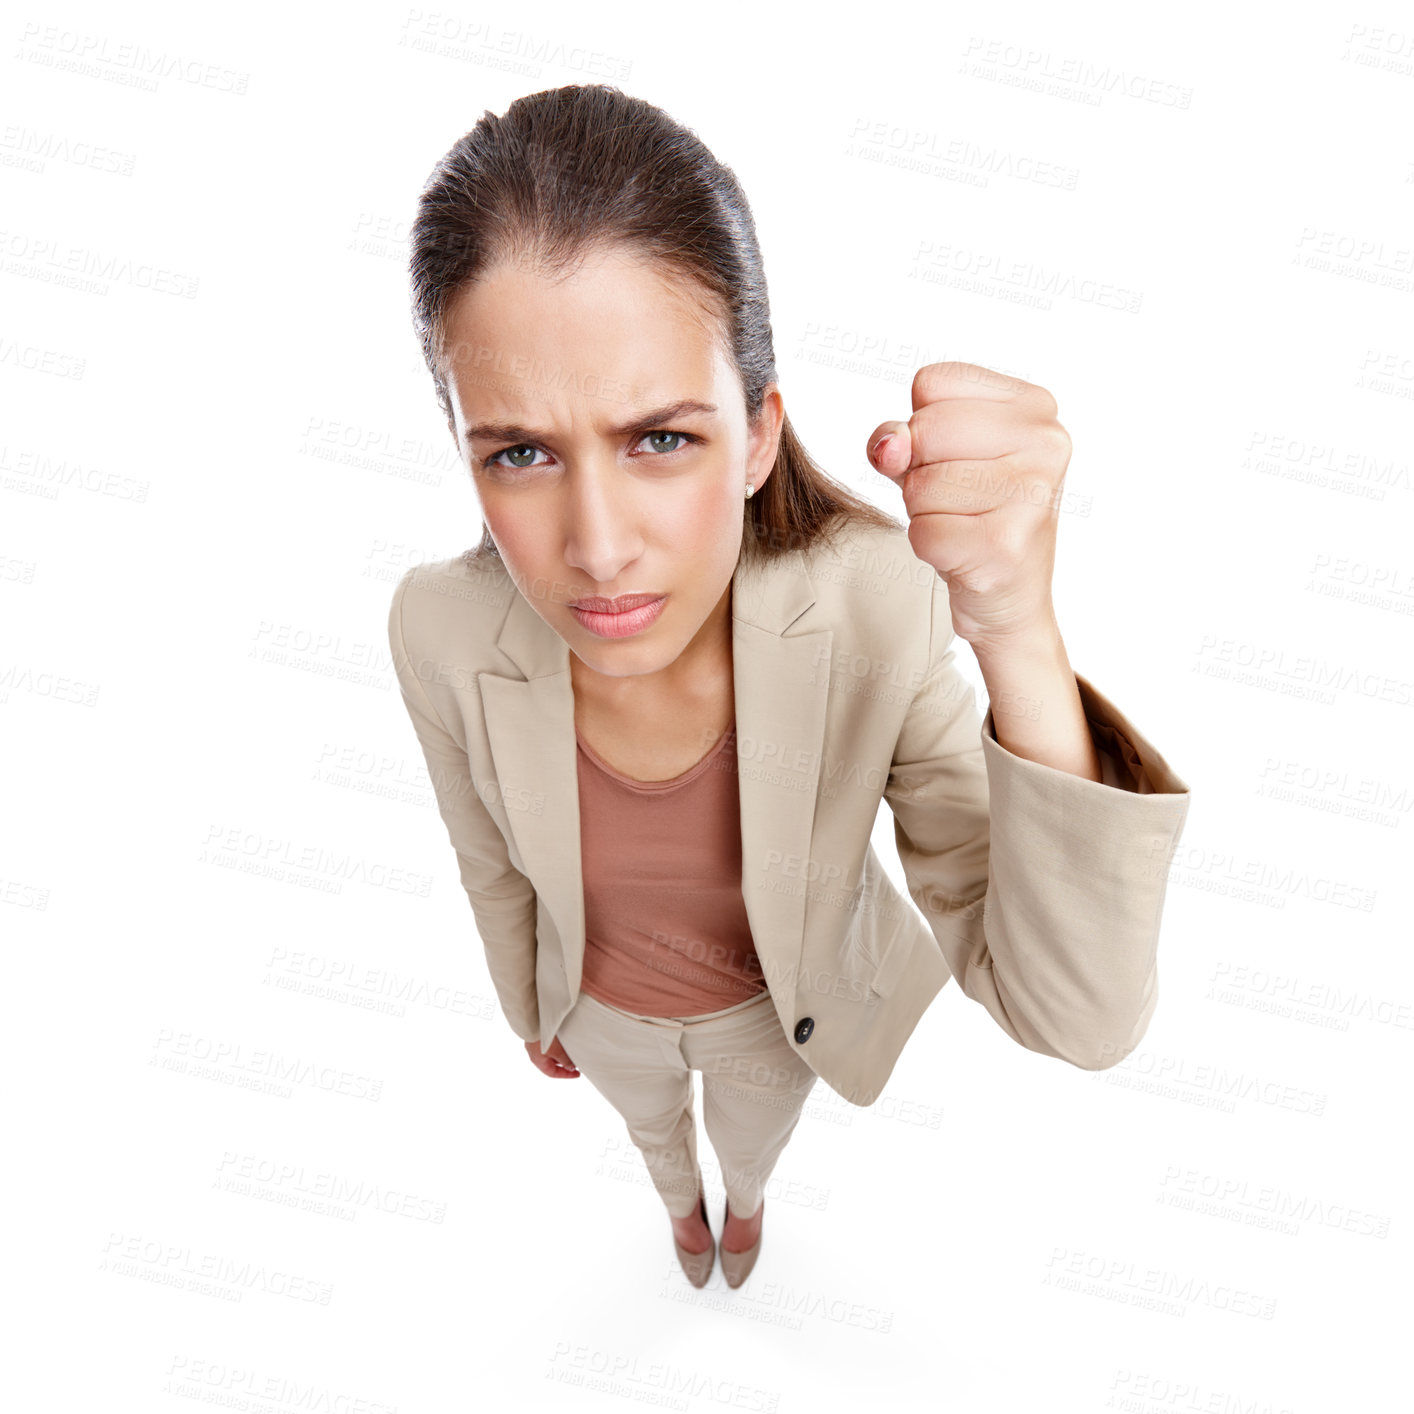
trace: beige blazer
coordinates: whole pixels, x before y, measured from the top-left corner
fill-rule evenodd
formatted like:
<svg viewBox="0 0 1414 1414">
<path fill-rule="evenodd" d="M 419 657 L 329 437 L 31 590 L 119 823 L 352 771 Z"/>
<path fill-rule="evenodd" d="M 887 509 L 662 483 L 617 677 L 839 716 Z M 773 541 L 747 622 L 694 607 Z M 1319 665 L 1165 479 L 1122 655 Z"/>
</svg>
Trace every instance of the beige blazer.
<svg viewBox="0 0 1414 1414">
<path fill-rule="evenodd" d="M 732 640 L 745 908 L 772 999 L 792 1048 L 846 1101 L 866 1106 L 878 1099 L 911 1032 L 950 976 L 1021 1046 L 1089 1070 L 1115 1065 L 1141 1041 L 1157 1001 L 1156 951 L 1168 872 L 1189 807 L 1189 789 L 1131 722 L 1083 676 L 1075 676 L 1105 770 L 1103 785 L 1017 756 L 1001 746 L 958 667 L 945 581 L 914 554 L 905 532 L 853 526 L 838 548 L 796 551 L 756 572 L 739 565 L 732 582 Z M 395 588 L 388 624 L 393 661 L 475 917 L 497 999 L 514 1033 L 548 1048 L 579 994 L 585 940 L 573 696 L 567 643 L 538 616 L 495 557 L 467 555 L 410 569 Z M 881 801 L 888 802 L 911 904 L 891 882 L 869 842 Z"/>
</svg>

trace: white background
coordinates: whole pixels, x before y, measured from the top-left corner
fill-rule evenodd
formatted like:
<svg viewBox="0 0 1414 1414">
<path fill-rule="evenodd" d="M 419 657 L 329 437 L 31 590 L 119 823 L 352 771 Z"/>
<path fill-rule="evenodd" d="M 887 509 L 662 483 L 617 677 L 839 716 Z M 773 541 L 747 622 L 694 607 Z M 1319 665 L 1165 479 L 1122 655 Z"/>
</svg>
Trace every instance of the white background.
<svg viewBox="0 0 1414 1414">
<path fill-rule="evenodd" d="M 9 1406 L 30 1411 L 620 1409 L 956 1408 L 971 1411 L 1340 1411 L 1374 1406 L 1405 1386 L 1393 1354 L 1409 1323 L 1408 1087 L 1414 988 L 1408 956 L 1411 760 L 1411 462 L 1414 26 L 1397 5 L 1168 9 L 1030 4 L 970 12 L 953 7 L 485 6 L 22 7 L 4 22 L 0 675 L 6 786 L 0 920 L 6 939 Z M 855 1110 L 820 1084 L 772 1180 L 762 1259 L 742 1291 L 686 1285 L 656 1196 L 618 1118 L 588 1084 L 547 1081 L 502 1019 L 387 653 L 386 606 L 403 569 L 474 545 L 481 523 L 410 330 L 404 239 L 422 181 L 457 136 L 526 91 L 605 79 L 668 109 L 737 172 L 753 205 L 767 263 L 782 391 L 802 440 L 832 473 L 898 513 L 900 498 L 863 458 L 874 425 L 907 414 L 915 367 L 957 357 L 1049 387 L 1074 442 L 1054 593 L 1071 662 L 1132 717 L 1194 792 L 1163 915 L 1160 1007 L 1138 1052 L 1095 1074 L 1018 1048 L 954 985 L 923 1018 L 877 1107 Z M 720 1224 L 720 1171 L 703 1141 L 710 1214 Z M 900 881 L 887 811 L 875 840 Z M 288 1081 L 261 1089 L 272 1054 Z"/>
</svg>

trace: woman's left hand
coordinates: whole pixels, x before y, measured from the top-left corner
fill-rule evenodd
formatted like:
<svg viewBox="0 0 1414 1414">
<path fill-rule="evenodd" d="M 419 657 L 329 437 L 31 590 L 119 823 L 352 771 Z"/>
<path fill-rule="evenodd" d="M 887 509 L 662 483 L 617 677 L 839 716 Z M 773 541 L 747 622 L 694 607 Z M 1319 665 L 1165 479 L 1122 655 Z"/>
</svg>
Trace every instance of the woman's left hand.
<svg viewBox="0 0 1414 1414">
<path fill-rule="evenodd" d="M 1055 626 L 1051 592 L 1061 489 L 1071 453 L 1071 439 L 1056 417 L 1057 402 L 1046 389 L 977 365 L 953 361 L 920 367 L 912 382 L 913 413 L 909 421 L 879 423 L 866 444 L 871 464 L 900 486 L 909 520 L 908 537 L 916 555 L 934 568 L 948 585 L 953 628 L 975 647 L 1003 646 Z"/>
</svg>

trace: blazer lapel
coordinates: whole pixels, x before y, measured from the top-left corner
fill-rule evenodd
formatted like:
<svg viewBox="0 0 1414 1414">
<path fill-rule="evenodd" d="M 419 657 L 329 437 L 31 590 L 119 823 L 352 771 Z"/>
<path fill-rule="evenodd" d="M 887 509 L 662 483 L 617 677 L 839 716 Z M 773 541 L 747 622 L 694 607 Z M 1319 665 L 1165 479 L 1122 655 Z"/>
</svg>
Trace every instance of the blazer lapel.
<svg viewBox="0 0 1414 1414">
<path fill-rule="evenodd" d="M 778 995 L 791 997 L 803 947 L 811 838 L 823 749 L 833 633 L 829 626 L 788 632 L 813 606 L 816 597 L 802 555 L 791 554 L 750 570 L 740 561 L 732 579 L 732 638 L 742 850 L 742 894 L 767 982 Z M 488 671 L 477 673 L 490 748 L 510 826 L 526 872 L 555 925 L 563 950 L 567 983 L 576 997 L 581 983 L 585 935 L 577 759 L 569 649 L 517 589 L 496 644 L 523 675 L 523 679 Z"/>
</svg>

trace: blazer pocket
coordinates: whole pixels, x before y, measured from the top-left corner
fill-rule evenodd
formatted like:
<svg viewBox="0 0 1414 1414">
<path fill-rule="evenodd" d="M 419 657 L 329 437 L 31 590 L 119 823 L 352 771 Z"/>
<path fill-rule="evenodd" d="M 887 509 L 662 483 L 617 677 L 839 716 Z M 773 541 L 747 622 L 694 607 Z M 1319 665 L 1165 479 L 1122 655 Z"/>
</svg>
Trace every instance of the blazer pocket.
<svg viewBox="0 0 1414 1414">
<path fill-rule="evenodd" d="M 914 939 L 905 930 L 899 930 L 894 935 L 883 958 L 870 982 L 870 989 L 882 998 L 889 996 L 903 973 L 912 954 Z"/>
</svg>

